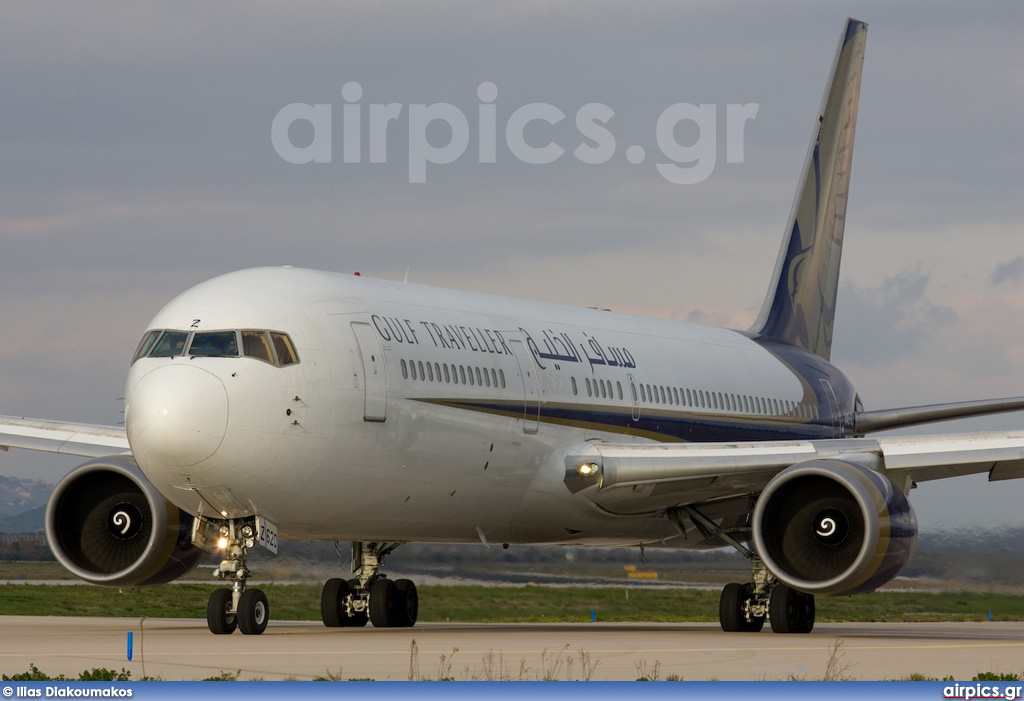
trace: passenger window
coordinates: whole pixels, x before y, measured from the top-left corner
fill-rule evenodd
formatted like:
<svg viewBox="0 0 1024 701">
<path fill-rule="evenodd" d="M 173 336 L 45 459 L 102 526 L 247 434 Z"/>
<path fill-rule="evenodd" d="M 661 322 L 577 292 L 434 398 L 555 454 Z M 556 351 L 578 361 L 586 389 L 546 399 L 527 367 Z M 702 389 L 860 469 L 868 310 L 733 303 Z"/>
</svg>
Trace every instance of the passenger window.
<svg viewBox="0 0 1024 701">
<path fill-rule="evenodd" d="M 497 375 L 495 369 L 491 368 L 493 369 L 490 369 L 490 373 L 492 381 L 493 386 L 495 387 L 499 387 Z"/>
<path fill-rule="evenodd" d="M 273 353 L 266 332 L 261 330 L 241 330 L 242 340 L 243 355 L 259 359 L 272 364 L 274 363 Z"/>
<path fill-rule="evenodd" d="M 482 382 L 480 368 L 476 366 L 475 370 L 476 380 L 478 386 L 483 386 L 484 383 Z"/>
<path fill-rule="evenodd" d="M 297 363 L 298 359 L 291 340 L 287 334 L 275 332 L 270 332 L 271 337 L 279 365 L 284 366 Z"/>
<path fill-rule="evenodd" d="M 449 367 L 446 363 L 443 367 L 444 373 L 445 383 L 451 383 L 451 379 Z"/>
<path fill-rule="evenodd" d="M 617 392 L 619 400 L 623 400 L 623 393 L 622 386 L 620 381 L 616 381 Z"/>
<path fill-rule="evenodd" d="M 416 363 L 415 361 L 410 361 L 411 375 L 411 380 L 416 380 L 418 379 Z"/>
<path fill-rule="evenodd" d="M 466 378 L 465 367 L 460 365 L 459 368 L 459 377 L 462 384 L 466 384 L 467 382 Z"/>
<path fill-rule="evenodd" d="M 505 376 L 503 370 L 499 369 L 499 375 L 500 385 L 502 389 L 506 388 L 506 381 Z"/>
<path fill-rule="evenodd" d="M 154 330 L 147 333 L 140 342 L 133 357 L 132 363 L 148 354 L 160 336 L 161 331 L 157 330 Z"/>
<path fill-rule="evenodd" d="M 408 370 L 407 363 L 405 359 L 401 359 L 400 363 L 402 375 L 403 379 L 408 379 Z"/>
<path fill-rule="evenodd" d="M 151 357 L 173 357 L 181 355 L 189 335 L 189 332 L 165 331 L 154 346 L 149 355 Z"/>
<path fill-rule="evenodd" d="M 573 395 L 576 396 L 578 393 L 578 389 L 577 382 L 574 376 L 570 378 L 571 380 L 571 386 Z"/>
</svg>

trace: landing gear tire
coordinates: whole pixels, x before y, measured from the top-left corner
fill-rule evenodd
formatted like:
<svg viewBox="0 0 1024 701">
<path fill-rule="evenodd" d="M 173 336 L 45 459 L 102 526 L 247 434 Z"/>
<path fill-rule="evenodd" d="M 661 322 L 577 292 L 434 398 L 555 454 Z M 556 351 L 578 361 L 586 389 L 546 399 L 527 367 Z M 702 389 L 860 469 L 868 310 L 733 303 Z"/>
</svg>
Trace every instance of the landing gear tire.
<svg viewBox="0 0 1024 701">
<path fill-rule="evenodd" d="M 772 591 L 770 601 L 770 619 L 772 631 L 776 633 L 809 633 L 813 628 L 815 616 L 815 604 L 813 595 L 800 592 L 783 584 L 777 584 Z"/>
<path fill-rule="evenodd" d="M 234 632 L 237 626 L 237 616 L 231 611 L 232 605 L 232 589 L 217 589 L 209 596 L 207 611 L 207 619 L 209 630 L 215 634 L 230 634 Z"/>
<path fill-rule="evenodd" d="M 394 581 L 386 579 L 378 579 L 372 583 L 370 590 L 369 620 L 376 627 L 410 627 L 415 624 L 418 616 L 418 595 L 414 582 L 406 579 Z"/>
<path fill-rule="evenodd" d="M 239 629 L 244 635 L 261 635 L 265 630 L 269 620 L 269 607 L 266 595 L 260 589 L 245 589 L 240 598 L 236 615 Z"/>
<path fill-rule="evenodd" d="M 347 616 L 345 608 L 345 601 L 350 592 L 350 585 L 345 579 L 333 578 L 327 581 L 323 587 L 321 599 L 321 618 L 326 627 L 342 627 L 347 625 Z"/>
<path fill-rule="evenodd" d="M 720 599 L 720 625 L 725 632 L 758 632 L 764 627 L 764 617 L 753 617 L 748 621 L 745 607 L 753 592 L 753 587 L 751 583 L 744 584 L 730 583 L 723 589 Z"/>
<path fill-rule="evenodd" d="M 398 602 L 397 590 L 394 581 L 386 579 L 376 579 L 370 587 L 369 618 L 374 627 L 393 627 L 398 615 L 396 611 Z"/>
<path fill-rule="evenodd" d="M 393 625 L 397 627 L 411 627 L 416 623 L 418 615 L 418 595 L 415 584 L 411 580 L 405 579 L 400 579 L 395 582 L 396 595 L 398 600 L 396 603 L 396 618 Z"/>
</svg>

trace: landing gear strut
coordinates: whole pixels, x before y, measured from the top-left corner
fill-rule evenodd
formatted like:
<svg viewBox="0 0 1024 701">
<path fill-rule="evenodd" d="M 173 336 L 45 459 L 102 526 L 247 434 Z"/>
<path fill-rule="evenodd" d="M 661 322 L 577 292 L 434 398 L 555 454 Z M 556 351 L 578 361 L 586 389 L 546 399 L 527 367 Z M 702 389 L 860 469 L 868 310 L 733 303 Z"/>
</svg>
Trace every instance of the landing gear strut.
<svg viewBox="0 0 1024 701">
<path fill-rule="evenodd" d="M 728 632 L 759 632 L 767 619 L 774 633 L 808 633 L 813 629 L 815 614 L 814 596 L 796 590 L 779 582 L 768 570 L 757 554 L 738 541 L 732 534 L 749 535 L 750 528 L 723 529 L 692 506 L 684 506 L 669 512 L 669 517 L 684 534 L 685 529 L 682 523 L 683 514 L 689 517 L 705 537 L 716 537 L 737 550 L 750 560 L 752 572 L 751 583 L 731 583 L 725 586 L 720 597 L 719 617 L 722 630 Z"/>
<path fill-rule="evenodd" d="M 356 541 L 352 543 L 352 570 L 356 577 L 348 580 L 337 578 L 327 580 L 322 591 L 321 604 L 321 614 L 324 624 L 329 627 L 363 627 L 369 621 L 376 627 L 410 627 L 415 624 L 418 614 L 418 596 L 414 582 L 407 579 L 391 581 L 378 571 L 385 559 L 400 543 L 367 543 Z"/>
<path fill-rule="evenodd" d="M 259 589 L 246 589 L 246 581 L 250 574 L 246 564 L 248 550 L 255 545 L 255 525 L 252 519 L 228 519 L 219 526 L 217 545 L 225 557 L 214 572 L 215 577 L 231 585 L 230 589 L 217 589 L 210 596 L 207 609 L 207 621 L 210 631 L 215 634 L 232 634 L 237 627 L 245 635 L 258 635 L 264 633 L 269 620 L 269 606 L 266 595 Z"/>
</svg>

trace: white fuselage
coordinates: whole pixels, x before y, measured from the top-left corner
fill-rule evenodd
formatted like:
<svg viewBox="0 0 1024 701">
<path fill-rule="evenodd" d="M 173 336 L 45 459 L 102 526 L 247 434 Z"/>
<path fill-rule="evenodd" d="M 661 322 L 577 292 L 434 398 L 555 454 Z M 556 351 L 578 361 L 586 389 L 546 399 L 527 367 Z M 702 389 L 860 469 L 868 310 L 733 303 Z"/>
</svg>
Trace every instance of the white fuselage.
<svg viewBox="0 0 1024 701">
<path fill-rule="evenodd" d="M 224 275 L 185 292 L 160 311 L 148 328 L 199 331 L 262 329 L 286 333 L 293 341 L 299 362 L 282 367 L 251 357 L 140 357 L 131 366 L 126 389 L 127 432 L 134 456 L 149 481 L 175 505 L 193 514 L 259 515 L 276 524 L 282 537 L 292 539 L 474 541 L 498 543 L 575 542 L 597 544 L 666 543 L 680 534 L 661 514 L 614 515 L 571 493 L 564 487 L 566 451 L 587 441 L 666 441 L 838 436 L 847 430 L 839 417 L 851 410 L 844 390 L 836 407 L 823 406 L 821 387 L 771 350 L 740 332 L 293 268 L 262 268 Z M 846 382 L 831 369 L 834 384 Z"/>
</svg>

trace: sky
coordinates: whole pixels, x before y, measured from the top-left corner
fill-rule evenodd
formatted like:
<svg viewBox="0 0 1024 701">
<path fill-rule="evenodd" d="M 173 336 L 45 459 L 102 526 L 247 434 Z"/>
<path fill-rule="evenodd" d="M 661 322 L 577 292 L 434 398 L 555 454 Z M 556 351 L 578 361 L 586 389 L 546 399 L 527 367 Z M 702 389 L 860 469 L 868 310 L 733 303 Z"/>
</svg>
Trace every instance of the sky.
<svg viewBox="0 0 1024 701">
<path fill-rule="evenodd" d="M 103 424 L 119 423 L 127 363 L 150 318 L 174 295 L 217 274 L 251 266 L 288 264 L 739 328 L 752 324 L 765 294 L 841 28 L 849 15 L 869 25 L 833 352 L 870 409 L 1024 394 L 1024 207 L 1021 203 L 1024 123 L 1024 7 L 1016 0 L 970 5 L 949 0 L 890 2 L 467 2 L 334 2 L 4 3 L 0 12 L 0 414 Z M 990 485 L 978 476 L 923 485 L 911 494 L 923 530 L 1019 522 L 1024 483 Z M 56 481 L 79 460 L 14 451 L 0 454 L 0 474 Z M 932 426 L 932 431 L 1020 428 L 1024 414 Z M 602 107 L 604 152 L 597 153 L 576 121 Z M 699 165 L 708 173 L 685 184 L 668 181 L 657 164 Z M 369 127 L 375 104 L 401 107 L 382 138 Z M 302 106 L 331 106 L 327 122 L 284 119 Z M 729 105 L 757 107 L 740 132 L 728 129 Z M 685 104 L 712 119 L 658 123 Z M 517 115 L 564 114 L 556 124 L 538 119 L 512 130 Z M 671 148 L 699 147 L 700 160 Z"/>
</svg>

